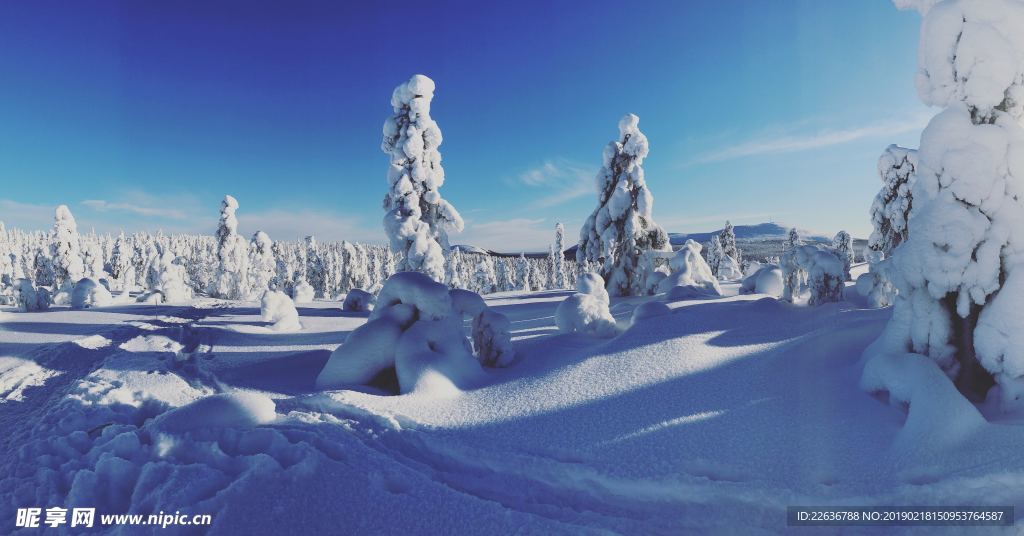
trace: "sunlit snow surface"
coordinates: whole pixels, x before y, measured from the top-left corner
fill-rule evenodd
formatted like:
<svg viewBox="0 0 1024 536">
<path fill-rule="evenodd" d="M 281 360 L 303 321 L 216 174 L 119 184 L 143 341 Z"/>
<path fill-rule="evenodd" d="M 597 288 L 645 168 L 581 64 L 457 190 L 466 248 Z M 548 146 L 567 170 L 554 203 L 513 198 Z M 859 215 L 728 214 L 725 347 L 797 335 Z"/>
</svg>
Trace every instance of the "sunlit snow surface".
<svg viewBox="0 0 1024 536">
<path fill-rule="evenodd" d="M 669 302 L 672 312 L 628 325 L 635 306 L 657 298 L 612 299 L 611 310 L 623 332 L 612 340 L 557 332 L 553 311 L 570 292 L 510 293 L 487 296 L 488 305 L 512 319 L 518 361 L 509 368 L 488 369 L 481 384 L 442 401 L 417 394 L 394 396 L 372 387 L 317 393 L 313 382 L 332 351 L 368 314 L 342 311 L 337 301 L 298 305 L 302 330 L 286 334 L 263 329 L 258 303 L 199 300 L 189 306 L 128 305 L 75 311 L 60 307 L 41 313 L 2 312 L 0 331 L 0 519 L 13 524 L 16 507 L 93 506 L 99 513 L 176 511 L 213 514 L 214 533 L 574 533 L 607 530 L 630 533 L 777 533 L 785 530 L 786 505 L 855 504 L 1009 504 L 1024 512 L 1024 429 L 1008 416 L 990 424 L 949 390 L 934 387 L 916 399 L 914 390 L 942 379 L 914 361 L 878 362 L 864 380 L 889 381 L 884 367 L 901 367 L 901 376 L 920 380 L 891 386 L 894 401 L 909 399 L 911 412 L 861 391 L 861 353 L 879 334 L 891 313 L 844 302 L 814 308 L 788 305 L 760 295 L 735 296 L 738 283 L 723 284 L 724 297 Z"/>
</svg>

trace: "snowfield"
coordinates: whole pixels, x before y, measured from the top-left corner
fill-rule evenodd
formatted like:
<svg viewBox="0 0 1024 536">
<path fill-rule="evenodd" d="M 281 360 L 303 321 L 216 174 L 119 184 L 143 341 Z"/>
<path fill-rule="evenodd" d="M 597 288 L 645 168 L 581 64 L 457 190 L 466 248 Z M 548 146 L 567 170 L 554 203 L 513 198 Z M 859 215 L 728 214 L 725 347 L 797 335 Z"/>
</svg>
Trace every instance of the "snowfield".
<svg viewBox="0 0 1024 536">
<path fill-rule="evenodd" d="M 861 389 L 862 353 L 882 332 L 892 309 L 862 309 L 850 301 L 807 307 L 756 294 L 738 295 L 739 282 L 722 283 L 723 296 L 669 302 L 670 314 L 640 314 L 637 325 L 629 325 L 635 308 L 663 297 L 612 298 L 610 306 L 621 334 L 610 339 L 557 331 L 554 311 L 571 291 L 498 293 L 486 297 L 487 306 L 510 319 L 517 360 L 508 368 L 487 368 L 478 383 L 444 399 L 417 392 L 398 396 L 394 387 L 317 391 L 314 382 L 332 352 L 369 314 L 343 311 L 340 302 L 324 301 L 298 305 L 301 330 L 279 333 L 261 319 L 260 303 L 197 299 L 188 305 L 129 305 L 72 310 L 61 305 L 39 313 L 15 313 L 4 307 L 0 324 L 0 423 L 3 427 L 0 517 L 13 520 L 18 506 L 95 506 L 98 513 L 213 513 L 212 532 L 553 533 L 603 532 L 642 533 L 776 533 L 785 531 L 785 510 L 788 505 L 1007 504 L 1024 513 L 1024 428 L 1012 417 L 983 416 L 961 397 L 930 359 L 873 361 L 871 367 L 904 367 L 900 374 L 864 374 L 864 379 L 909 378 L 905 386 L 888 386 L 893 404 Z"/>
</svg>

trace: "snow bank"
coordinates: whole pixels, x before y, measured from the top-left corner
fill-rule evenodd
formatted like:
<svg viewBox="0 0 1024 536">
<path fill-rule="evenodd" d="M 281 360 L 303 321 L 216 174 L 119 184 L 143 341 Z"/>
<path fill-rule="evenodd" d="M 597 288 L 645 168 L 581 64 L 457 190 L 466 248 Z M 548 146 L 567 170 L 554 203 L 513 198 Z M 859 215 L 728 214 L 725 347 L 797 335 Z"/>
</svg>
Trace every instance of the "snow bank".
<svg viewBox="0 0 1024 536">
<path fill-rule="evenodd" d="M 299 319 L 299 315 L 292 299 L 283 292 L 278 290 L 267 290 L 263 295 L 261 299 L 261 321 L 272 323 L 271 328 L 275 331 L 280 331 L 284 332 L 297 331 L 302 329 Z"/>
<path fill-rule="evenodd" d="M 351 290 L 347 293 L 342 306 L 342 310 L 350 312 L 367 312 L 371 310 L 375 302 L 375 298 L 373 294 L 361 289 L 356 288 Z"/>
<path fill-rule="evenodd" d="M 560 331 L 567 333 L 577 332 L 602 337 L 611 337 L 617 335 L 617 329 L 614 318 L 609 309 L 609 297 L 604 288 L 603 279 L 597 273 L 588 273 L 580 276 L 577 281 L 577 293 L 570 296 L 560 303 L 555 312 L 555 322 Z"/>
<path fill-rule="evenodd" d="M 671 274 L 659 283 L 657 292 L 668 293 L 673 287 L 682 286 L 692 286 L 705 289 L 706 291 L 715 295 L 721 295 L 721 289 L 719 284 L 710 267 L 701 255 L 702 245 L 689 238 L 683 246 L 670 261 Z"/>
<path fill-rule="evenodd" d="M 113 300 L 109 291 L 95 279 L 91 278 L 82 278 L 75 284 L 71 294 L 71 308 L 76 309 L 83 309 L 93 307 L 102 307 L 110 304 Z"/>
</svg>

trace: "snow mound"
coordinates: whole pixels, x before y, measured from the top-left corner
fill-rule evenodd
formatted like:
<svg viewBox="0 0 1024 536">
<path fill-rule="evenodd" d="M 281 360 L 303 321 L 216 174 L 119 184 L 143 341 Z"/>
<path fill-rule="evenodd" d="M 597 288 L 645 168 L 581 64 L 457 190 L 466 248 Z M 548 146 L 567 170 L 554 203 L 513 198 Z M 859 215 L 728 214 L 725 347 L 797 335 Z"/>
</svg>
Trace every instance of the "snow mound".
<svg viewBox="0 0 1024 536">
<path fill-rule="evenodd" d="M 448 317 L 453 309 L 448 287 L 438 283 L 425 274 L 418 272 L 400 272 L 390 277 L 382 288 L 377 298 L 375 308 L 370 317 L 370 321 L 386 314 L 390 307 L 397 304 L 408 304 L 415 308 L 418 314 L 418 319 L 427 320 L 438 320 Z"/>
<path fill-rule="evenodd" d="M 371 293 L 361 289 L 355 288 L 347 293 L 342 306 L 342 310 L 350 312 L 367 312 L 372 310 L 376 298 Z"/>
<path fill-rule="evenodd" d="M 112 297 L 109 291 L 95 279 L 91 278 L 82 278 L 74 286 L 71 295 L 71 308 L 76 309 L 84 309 L 94 307 L 102 307 L 108 305 L 112 302 Z"/>
<path fill-rule="evenodd" d="M 615 320 L 609 309 L 609 296 L 604 287 L 604 282 L 600 275 L 593 272 L 580 275 L 577 281 L 577 288 L 578 292 L 570 296 L 560 303 L 555 312 L 555 323 L 559 330 L 565 333 L 577 332 L 602 337 L 613 337 L 618 333 Z"/>
<path fill-rule="evenodd" d="M 435 397 L 450 397 L 458 394 L 477 380 L 481 370 L 459 325 L 445 320 L 427 320 L 417 322 L 402 334 L 395 349 L 395 367 L 402 394 L 416 392 Z"/>
<path fill-rule="evenodd" d="M 316 387 L 320 389 L 337 388 L 368 383 L 380 372 L 394 366 L 394 344 L 401 336 L 406 323 L 396 319 L 393 313 L 369 321 L 351 332 L 343 344 L 335 349 L 316 379 Z M 393 305 L 392 312 L 397 312 Z"/>
<path fill-rule="evenodd" d="M 86 349 L 98 349 L 106 347 L 110 345 L 112 341 L 109 339 L 101 335 L 94 335 L 72 341 L 77 345 Z"/>
<path fill-rule="evenodd" d="M 649 301 L 640 305 L 634 309 L 631 319 L 632 324 L 635 324 L 642 320 L 655 317 L 671 314 L 671 309 L 665 303 L 657 301 Z"/>
<path fill-rule="evenodd" d="M 782 297 L 784 291 L 784 287 L 782 270 L 777 265 L 765 265 L 744 279 L 740 289 L 740 294 L 766 294 L 776 298 Z"/>
<path fill-rule="evenodd" d="M 480 295 L 474 292 L 459 288 L 448 291 L 452 304 L 453 311 L 465 316 L 475 317 L 485 310 L 488 306 Z"/>
<path fill-rule="evenodd" d="M 700 254 L 703 246 L 692 240 L 687 240 L 683 246 L 669 262 L 672 273 L 658 284 L 658 293 L 668 293 L 673 287 L 690 286 L 706 289 L 709 294 L 720 295 L 721 291 L 719 284 L 710 267 Z"/>
<path fill-rule="evenodd" d="M 159 352 L 177 353 L 181 352 L 184 347 L 180 342 L 163 335 L 139 335 L 119 345 L 120 349 L 130 352 L 141 353 L 152 352 L 161 353 Z"/>
<path fill-rule="evenodd" d="M 271 329 L 275 331 L 286 332 L 297 331 L 302 329 L 297 310 L 291 298 L 283 292 L 278 290 L 267 290 L 263 295 L 261 299 L 261 321 L 272 323 Z"/>
<path fill-rule="evenodd" d="M 276 419 L 276 407 L 274 401 L 262 394 L 249 392 L 235 392 L 205 397 L 160 415 L 151 425 L 156 431 L 173 434 L 179 434 L 202 429 L 247 428 L 269 423 Z"/>
</svg>

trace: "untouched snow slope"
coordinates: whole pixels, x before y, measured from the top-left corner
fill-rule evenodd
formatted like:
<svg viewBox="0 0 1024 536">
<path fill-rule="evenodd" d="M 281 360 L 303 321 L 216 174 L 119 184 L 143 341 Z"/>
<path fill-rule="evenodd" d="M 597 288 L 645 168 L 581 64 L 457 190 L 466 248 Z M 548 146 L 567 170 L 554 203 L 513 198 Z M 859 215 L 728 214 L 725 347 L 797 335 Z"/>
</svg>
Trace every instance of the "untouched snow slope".
<svg viewBox="0 0 1024 536">
<path fill-rule="evenodd" d="M 509 368 L 488 369 L 479 384 L 453 398 L 440 400 L 418 394 L 391 396 L 387 387 L 318 392 L 313 384 L 329 355 L 367 315 L 342 311 L 335 301 L 298 306 L 303 329 L 289 334 L 267 330 L 256 303 L 201 300 L 190 306 L 132 306 L 3 314 L 0 335 L 0 518 L 13 520 L 16 507 L 94 506 L 99 513 L 213 513 L 213 533 L 569 533 L 609 531 L 631 533 L 776 533 L 784 531 L 787 505 L 854 504 L 1011 504 L 1024 512 L 1024 428 L 1008 421 L 988 423 L 946 396 L 934 404 L 964 412 L 966 425 L 949 434 L 941 420 L 927 420 L 927 403 L 908 413 L 860 390 L 861 354 L 888 321 L 889 310 L 858 309 L 848 301 L 808 309 L 756 295 L 737 296 L 737 284 L 725 284 L 723 298 L 673 301 L 670 312 L 629 325 L 634 308 L 655 298 L 612 299 L 611 310 L 623 332 L 612 340 L 558 332 L 552 316 L 569 292 L 507 293 L 488 296 L 487 305 L 511 319 L 517 359 Z M 915 396 L 896 389 L 894 399 Z"/>
</svg>

